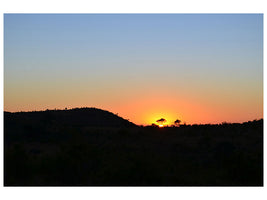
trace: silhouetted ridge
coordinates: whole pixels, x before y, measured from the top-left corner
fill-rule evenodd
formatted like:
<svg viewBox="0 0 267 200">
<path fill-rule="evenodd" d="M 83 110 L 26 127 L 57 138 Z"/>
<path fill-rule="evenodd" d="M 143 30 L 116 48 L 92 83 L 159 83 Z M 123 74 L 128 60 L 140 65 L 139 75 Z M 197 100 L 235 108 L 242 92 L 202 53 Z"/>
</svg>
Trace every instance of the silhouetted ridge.
<svg viewBox="0 0 267 200">
<path fill-rule="evenodd" d="M 246 122 L 241 124 L 237 123 L 225 123 L 214 125 L 179 125 L 179 127 L 169 127 L 161 128 L 153 126 L 141 126 L 137 127 L 132 123 L 107 111 L 93 108 L 82 108 L 84 109 L 60 110 L 51 110 L 35 112 L 5 113 L 4 122 L 4 186 L 11 186 L 263 186 L 263 119 Z"/>
<path fill-rule="evenodd" d="M 4 113 L 5 121 L 6 122 L 10 123 L 14 122 L 19 123 L 19 121 L 24 122 L 22 123 L 28 122 L 32 124 L 54 124 L 67 126 L 88 127 L 133 127 L 137 125 L 116 115 L 108 111 L 103 110 L 95 108 L 75 108 L 68 110 L 48 110 L 44 111 L 22 112 L 18 112 L 14 113 L 6 112 Z"/>
</svg>

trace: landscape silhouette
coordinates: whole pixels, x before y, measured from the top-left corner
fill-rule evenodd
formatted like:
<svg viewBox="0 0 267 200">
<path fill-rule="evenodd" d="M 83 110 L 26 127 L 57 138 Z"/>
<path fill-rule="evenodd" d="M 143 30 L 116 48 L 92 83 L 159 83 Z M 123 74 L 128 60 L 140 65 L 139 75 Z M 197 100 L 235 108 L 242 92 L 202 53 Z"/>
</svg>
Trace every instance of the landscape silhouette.
<svg viewBox="0 0 267 200">
<path fill-rule="evenodd" d="M 178 118 L 172 126 L 165 126 L 161 128 L 157 125 L 139 126 L 110 112 L 95 108 L 73 108 L 75 109 L 36 111 L 32 112 L 4 112 L 4 186 L 11 186 L 263 186 L 263 119 L 239 123 L 231 123 L 190 125 L 182 124 Z M 161 118 L 157 123 L 163 123 L 167 119 Z"/>
</svg>

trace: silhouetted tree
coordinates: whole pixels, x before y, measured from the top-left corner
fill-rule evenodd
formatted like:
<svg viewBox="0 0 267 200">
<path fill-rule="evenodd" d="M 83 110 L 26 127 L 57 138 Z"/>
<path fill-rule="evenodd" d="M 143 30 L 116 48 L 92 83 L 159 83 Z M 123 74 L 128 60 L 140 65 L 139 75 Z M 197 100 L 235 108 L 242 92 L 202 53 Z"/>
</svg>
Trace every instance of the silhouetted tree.
<svg viewBox="0 0 267 200">
<path fill-rule="evenodd" d="M 174 121 L 174 124 L 177 126 L 179 126 L 181 122 L 182 121 L 178 119 Z"/>
<path fill-rule="evenodd" d="M 160 124 L 161 125 L 163 125 L 167 120 L 163 118 L 160 119 L 156 121 L 156 122 Z"/>
</svg>

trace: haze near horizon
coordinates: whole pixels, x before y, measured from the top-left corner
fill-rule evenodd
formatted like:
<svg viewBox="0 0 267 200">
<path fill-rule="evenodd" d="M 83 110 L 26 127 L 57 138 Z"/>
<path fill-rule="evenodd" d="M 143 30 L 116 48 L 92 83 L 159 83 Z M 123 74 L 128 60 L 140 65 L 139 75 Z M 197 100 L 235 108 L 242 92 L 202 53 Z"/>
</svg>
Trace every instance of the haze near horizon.
<svg viewBox="0 0 267 200">
<path fill-rule="evenodd" d="M 60 109 L 78 107 L 95 107 L 117 113 L 122 117 L 136 124 L 150 124 L 163 117 L 169 125 L 177 118 L 183 122 L 196 123 L 242 122 L 250 120 L 263 118 L 263 14 L 258 14 L 4 14 L 4 110 L 13 112 L 52 109 Z"/>
</svg>

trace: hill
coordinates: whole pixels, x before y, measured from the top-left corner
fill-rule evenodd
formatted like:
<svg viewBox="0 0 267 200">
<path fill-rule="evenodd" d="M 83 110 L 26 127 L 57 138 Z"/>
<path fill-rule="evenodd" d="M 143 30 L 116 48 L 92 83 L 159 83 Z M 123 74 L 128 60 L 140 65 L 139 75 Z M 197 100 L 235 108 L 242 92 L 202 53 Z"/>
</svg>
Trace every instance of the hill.
<svg viewBox="0 0 267 200">
<path fill-rule="evenodd" d="M 95 108 L 75 108 L 68 110 L 48 110 L 44 111 L 22 112 L 11 113 L 9 112 L 4 112 L 5 124 L 7 126 L 12 125 L 12 126 L 20 124 L 29 125 L 33 126 L 38 125 L 38 126 L 50 124 L 56 124 L 57 126 L 80 127 L 132 127 L 136 125 L 108 111 L 103 110 Z"/>
<path fill-rule="evenodd" d="M 263 120 L 256 120 L 239 124 L 231 124 L 227 123 L 215 125 L 189 125 L 178 127 L 168 127 L 162 128 L 150 126 L 146 127 L 139 127 L 111 113 L 97 109 L 88 108 L 81 109 L 18 113 L 5 113 L 4 122 L 4 186 L 11 186 L 263 186 Z"/>
</svg>

